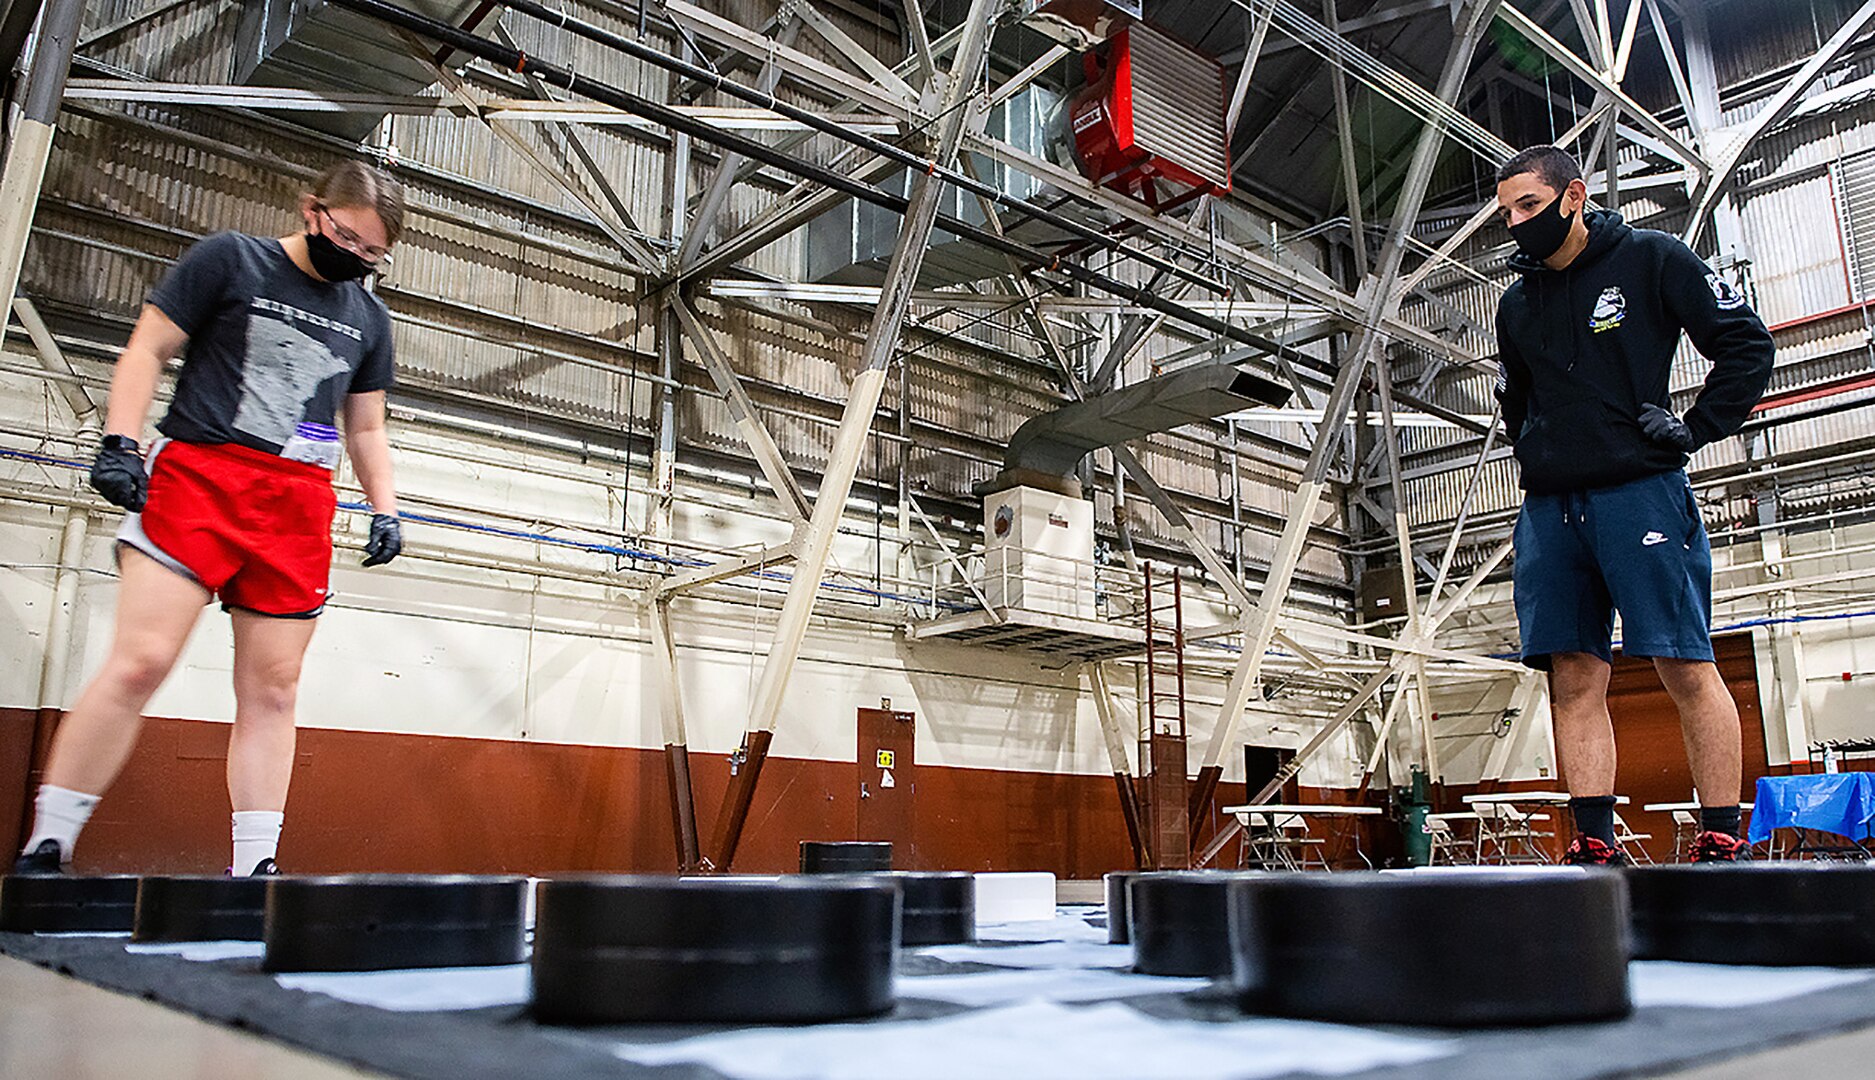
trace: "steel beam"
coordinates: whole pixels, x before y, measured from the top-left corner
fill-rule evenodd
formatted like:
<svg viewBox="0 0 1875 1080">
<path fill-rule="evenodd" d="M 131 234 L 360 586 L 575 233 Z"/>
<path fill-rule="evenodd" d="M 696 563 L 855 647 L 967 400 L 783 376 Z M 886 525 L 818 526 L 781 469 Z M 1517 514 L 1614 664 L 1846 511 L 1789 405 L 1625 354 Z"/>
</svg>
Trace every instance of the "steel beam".
<svg viewBox="0 0 1875 1080">
<path fill-rule="evenodd" d="M 1705 128 L 1698 113 L 1692 92 L 1688 84 L 1686 74 L 1660 10 L 1658 0 L 1644 0 L 1654 30 L 1657 43 L 1681 104 L 1683 115 L 1696 147 L 1702 147 Z"/>
<path fill-rule="evenodd" d="M 645 608 L 651 634 L 652 667 L 657 674 L 657 688 L 677 860 L 680 871 L 696 870 L 701 862 L 691 782 L 686 728 L 674 640 L 669 623 L 669 598 L 661 598 Z"/>
<path fill-rule="evenodd" d="M 4 166 L 0 166 L 0 296 L 10 308 L 16 288 L 56 129 L 58 114 L 85 5 L 84 0 L 49 0 L 43 12 L 18 124 L 8 145 Z"/>
<path fill-rule="evenodd" d="M 793 560 L 794 544 L 788 543 L 772 546 L 748 554 L 736 556 L 667 577 L 656 583 L 653 590 L 660 604 L 665 603 L 673 596 L 737 577 L 772 566 L 784 565 Z"/>
<path fill-rule="evenodd" d="M 1350 225 L 1356 280 L 1366 279 L 1368 271 L 1368 256 L 1363 218 L 1362 195 L 1354 149 L 1353 132 L 1346 81 L 1343 71 L 1331 65 L 1328 74 L 1332 89 L 1348 218 Z M 1339 34 L 1336 0 L 1323 0 L 1324 22 L 1330 31 Z"/>
<path fill-rule="evenodd" d="M 758 739 L 764 752 L 774 732 L 852 486 L 863 457 L 868 434 L 880 400 L 932 230 L 936 224 L 943 184 L 930 175 L 914 176 L 903 227 L 885 275 L 882 299 L 859 357 L 859 368 L 797 558 L 797 568 L 779 614 L 775 635 L 759 680 L 744 746 L 749 755 L 745 784 L 732 784 L 718 816 L 713 865 L 718 871 L 731 868 L 761 767 L 756 755 Z M 941 102 L 939 127 L 931 159 L 948 169 L 957 157 L 967 125 L 983 120 L 980 112 L 969 107 L 977 98 L 991 34 L 990 14 L 998 0 L 972 0 Z"/>
<path fill-rule="evenodd" d="M 1225 698 L 1204 759 L 1204 768 L 1220 768 L 1259 676 L 1267 650 L 1277 628 L 1284 600 L 1305 546 L 1308 529 L 1325 488 L 1341 429 L 1372 354 L 1379 346 L 1379 332 L 1369 328 L 1346 358 L 1324 407 L 1324 419 L 1291 506 L 1287 524 L 1279 541 L 1240 656 L 1227 685 Z M 1401 295 L 1395 290 L 1408 240 L 1425 196 L 1445 133 L 1430 124 L 1420 134 L 1375 280 L 1370 278 L 1363 327 L 1382 327 L 1388 316 L 1397 313 Z M 1436 90 L 1440 100 L 1456 101 L 1472 56 L 1499 0 L 1483 0 L 1463 6 Z"/>
<path fill-rule="evenodd" d="M 922 10 L 922 0 L 901 0 L 903 19 L 912 48 L 911 59 L 916 63 L 921 81 L 928 86 L 939 76 L 932 44 Z"/>
<path fill-rule="evenodd" d="M 1329 311 L 1353 326 L 1367 325 L 1368 313 L 1364 302 L 1332 285 L 1319 281 L 1269 255 L 1238 245 L 1170 216 L 1155 214 L 1148 207 L 1118 192 L 1097 186 L 1080 174 L 997 140 L 979 136 L 969 139 L 969 149 L 1110 212 L 1167 241 L 1187 244 L 1194 250 L 1214 250 L 1230 271 L 1261 287 L 1279 291 Z M 1425 328 L 1393 316 L 1381 324 L 1391 336 L 1437 355 L 1444 355 L 1460 363 L 1476 362 L 1477 356 Z"/>
<path fill-rule="evenodd" d="M 1345 37 L 1434 13 L 1450 14 L 1453 0 L 1405 0 L 1400 3 L 1375 10 L 1340 22 L 1336 32 Z M 1306 47 L 1301 42 L 1292 39 L 1261 47 L 1262 56 L 1272 57 Z M 1259 52 L 1258 43 L 1253 42 L 1243 49 L 1230 51 L 1219 58 L 1220 62 L 1227 64 L 1241 57 L 1248 58 Z"/>
<path fill-rule="evenodd" d="M 756 140 L 697 121 L 663 105 L 526 56 L 383 0 L 330 0 L 332 2 L 435 39 L 458 50 L 508 67 L 527 66 L 546 82 L 637 113 L 678 132 L 683 132 L 776 166 L 850 196 L 860 198 L 903 215 L 910 201 L 853 179 L 850 175 L 783 154 Z M 1046 265 L 1059 274 L 1178 318 L 1183 322 L 1270 354 L 1282 351 L 1283 347 L 1265 338 L 1215 318 L 1195 313 L 1137 286 L 1127 284 L 1072 261 L 1062 260 L 955 218 L 939 215 L 937 221 L 947 232 L 1038 265 Z M 941 163 L 926 161 L 925 179 L 941 176 L 946 184 L 964 179 Z M 1189 277 L 1193 272 L 1175 265 L 1173 273 Z M 1130 255 L 1152 264 L 1154 258 L 1129 251 Z M 1038 208 L 1032 213 L 1039 218 L 1051 213 Z M 523 0 L 511 0 L 510 6 L 519 6 Z M 1009 197 L 996 193 L 998 200 L 1007 201 Z"/>
<path fill-rule="evenodd" d="M 1251 805 L 1266 802 L 1282 789 L 1283 784 L 1296 775 L 1313 754 L 1365 707 L 1392 677 L 1409 667 L 1420 649 L 1424 648 L 1434 634 L 1502 562 L 1510 553 L 1511 543 L 1508 539 L 1500 543 L 1451 598 L 1437 605 L 1403 641 L 1410 647 L 1394 652 L 1385 666 L 1370 676 L 1354 694 L 1276 776 L 1248 801 Z M 1217 834 L 1195 862 L 1196 866 L 1206 865 L 1241 829 L 1241 825 L 1234 821 Z"/>
<path fill-rule="evenodd" d="M 618 198 L 614 195 L 611 207 L 594 196 L 583 185 L 519 133 L 482 115 L 483 96 L 453 71 L 432 61 L 427 50 L 413 32 L 405 31 L 404 36 L 415 56 L 425 61 L 447 91 L 469 108 L 491 133 L 518 153 L 531 167 L 565 191 L 584 207 L 597 225 L 630 259 L 636 272 L 642 275 L 656 274 L 663 261 L 642 238 L 629 217 L 615 219 Z"/>
<path fill-rule="evenodd" d="M 23 295 L 14 297 L 12 309 L 34 345 L 42 366 L 57 377 L 53 384 L 71 411 L 73 421 L 80 426 L 97 425 L 101 427 L 102 415 L 88 388 L 78 380 L 78 373 L 63 352 L 30 300 Z"/>
<path fill-rule="evenodd" d="M 1702 156 L 1648 110 L 1627 94 L 1603 72 L 1568 49 L 1528 16 L 1507 3 L 1501 6 L 1501 15 L 1511 26 L 1578 78 L 1609 97 L 1647 133 L 1671 149 L 1672 153 L 1704 176 L 1709 166 Z"/>
<path fill-rule="evenodd" d="M 818 10 L 810 0 L 794 0 L 790 10 L 837 53 L 882 87 L 906 100 L 916 100 L 916 91 L 891 68 L 886 65 Z"/>
<path fill-rule="evenodd" d="M 1827 69 L 1838 61 L 1851 44 L 1875 19 L 1875 0 L 1866 0 L 1836 31 L 1741 129 L 1728 135 L 1723 153 L 1714 159 L 1695 196 L 1693 211 L 1681 237 L 1689 246 L 1697 241 L 1715 204 L 1729 190 L 1734 174 L 1744 157 L 1765 133 L 1789 116 L 1799 103 L 1801 94 Z"/>
<path fill-rule="evenodd" d="M 683 331 L 697 348 L 704 365 L 728 406 L 732 418 L 752 452 L 760 469 L 791 519 L 798 523 L 806 522 L 813 510 L 771 434 L 761 419 L 726 354 L 684 297 L 672 294 L 669 299 L 669 308 Z"/>
<path fill-rule="evenodd" d="M 745 159 L 732 151 L 722 155 L 708 184 L 695 216 L 689 225 L 677 261 L 677 269 L 681 271 L 694 264 L 728 197 L 736 182 Z M 770 58 L 765 61 L 757 80 L 757 87 L 766 92 L 773 93 L 781 73 L 779 65 Z M 786 18 L 777 32 L 776 42 L 785 47 L 791 47 L 802 23 L 796 19 Z M 794 9 L 785 5 L 777 17 L 785 16 Z"/>
<path fill-rule="evenodd" d="M 909 510 L 913 511 L 958 577 L 969 589 L 981 608 L 997 624 L 1004 623 L 1004 617 L 989 601 L 965 566 L 939 531 L 936 525 L 916 500 L 908 491 L 902 493 Z"/>
<path fill-rule="evenodd" d="M 1126 734 L 1119 723 L 1118 712 L 1103 665 L 1097 662 L 1085 665 L 1100 724 L 1111 765 L 1125 825 L 1137 868 L 1143 870 L 1152 864 L 1150 839 L 1144 826 L 1135 774 L 1128 756 Z"/>
</svg>

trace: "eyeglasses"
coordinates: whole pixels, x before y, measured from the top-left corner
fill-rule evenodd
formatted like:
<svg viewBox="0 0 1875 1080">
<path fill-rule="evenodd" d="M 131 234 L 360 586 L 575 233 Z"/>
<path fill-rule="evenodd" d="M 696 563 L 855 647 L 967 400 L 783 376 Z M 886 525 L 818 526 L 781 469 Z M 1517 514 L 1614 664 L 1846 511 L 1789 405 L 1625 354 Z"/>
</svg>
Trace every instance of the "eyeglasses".
<svg viewBox="0 0 1875 1080">
<path fill-rule="evenodd" d="M 369 245 L 357 234 L 340 223 L 334 218 L 328 207 L 321 205 L 319 209 L 332 229 L 338 243 L 369 263 L 376 264 L 388 254 L 388 249 Z"/>
</svg>

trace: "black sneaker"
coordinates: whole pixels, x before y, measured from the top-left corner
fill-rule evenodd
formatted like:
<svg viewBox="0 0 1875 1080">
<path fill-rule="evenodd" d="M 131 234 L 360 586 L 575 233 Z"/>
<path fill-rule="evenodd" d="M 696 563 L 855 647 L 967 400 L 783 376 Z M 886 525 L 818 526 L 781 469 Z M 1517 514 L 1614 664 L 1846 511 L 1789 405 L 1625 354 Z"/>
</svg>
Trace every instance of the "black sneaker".
<svg viewBox="0 0 1875 1080">
<path fill-rule="evenodd" d="M 1705 831 L 1698 834 L 1692 841 L 1689 861 L 1694 864 L 1725 863 L 1750 860 L 1750 844 L 1739 838 L 1719 831 Z"/>
<path fill-rule="evenodd" d="M 13 866 L 12 873 L 16 875 L 59 875 L 65 872 L 61 846 L 57 840 L 46 839 L 30 852 L 25 852 L 18 856 Z"/>
<path fill-rule="evenodd" d="M 1565 865 L 1582 866 L 1623 867 L 1631 865 L 1631 860 L 1619 847 L 1608 844 L 1594 837 L 1578 836 L 1569 845 L 1562 860 Z"/>
</svg>

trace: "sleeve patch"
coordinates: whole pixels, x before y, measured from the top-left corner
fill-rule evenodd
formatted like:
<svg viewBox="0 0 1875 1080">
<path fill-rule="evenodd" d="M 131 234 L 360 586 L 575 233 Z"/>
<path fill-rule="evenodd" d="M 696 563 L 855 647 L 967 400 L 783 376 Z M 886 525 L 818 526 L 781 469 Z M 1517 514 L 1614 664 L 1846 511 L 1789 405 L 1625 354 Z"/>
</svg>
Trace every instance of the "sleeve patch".
<svg viewBox="0 0 1875 1080">
<path fill-rule="evenodd" d="M 1706 281 L 1714 296 L 1719 310 L 1732 310 L 1742 307 L 1745 303 L 1745 297 L 1716 273 L 1707 273 Z"/>
</svg>

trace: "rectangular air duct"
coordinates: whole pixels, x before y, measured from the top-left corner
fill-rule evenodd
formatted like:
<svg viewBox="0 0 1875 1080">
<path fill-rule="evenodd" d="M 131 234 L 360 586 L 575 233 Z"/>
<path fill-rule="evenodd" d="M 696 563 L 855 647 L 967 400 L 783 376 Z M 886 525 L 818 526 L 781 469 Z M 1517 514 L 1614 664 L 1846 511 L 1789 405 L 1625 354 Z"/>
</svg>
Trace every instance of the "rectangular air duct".
<svg viewBox="0 0 1875 1080">
<path fill-rule="evenodd" d="M 437 81 L 429 65 L 417 57 L 396 30 L 381 22 L 320 0 L 253 0 L 242 5 L 231 78 L 235 84 L 344 93 L 416 94 Z M 382 121 L 383 112 L 294 112 L 287 115 L 295 122 L 354 141 L 363 139 Z M 480 0 L 400 0 L 401 5 L 433 19 L 459 25 L 491 7 Z"/>
<path fill-rule="evenodd" d="M 807 225 L 805 280 L 819 283 L 879 285 L 901 229 L 901 216 L 877 205 L 849 199 Z M 1061 96 L 1041 86 L 1030 86 L 990 112 L 985 133 L 1038 157 L 1051 157 L 1050 143 L 1060 128 Z M 1010 272 L 1006 256 L 938 229 L 934 230 L 919 278 L 920 288 L 936 288 L 992 278 Z M 976 175 L 1011 196 L 1034 200 L 1045 188 L 1039 181 L 981 155 L 971 155 Z M 946 184 L 939 211 L 976 226 L 987 221 L 977 196 Z M 1010 238 L 1043 248 L 1072 238 L 1052 226 L 1026 219 L 1007 218 Z M 901 195 L 909 193 L 909 175 L 901 171 L 879 185 Z"/>
</svg>

